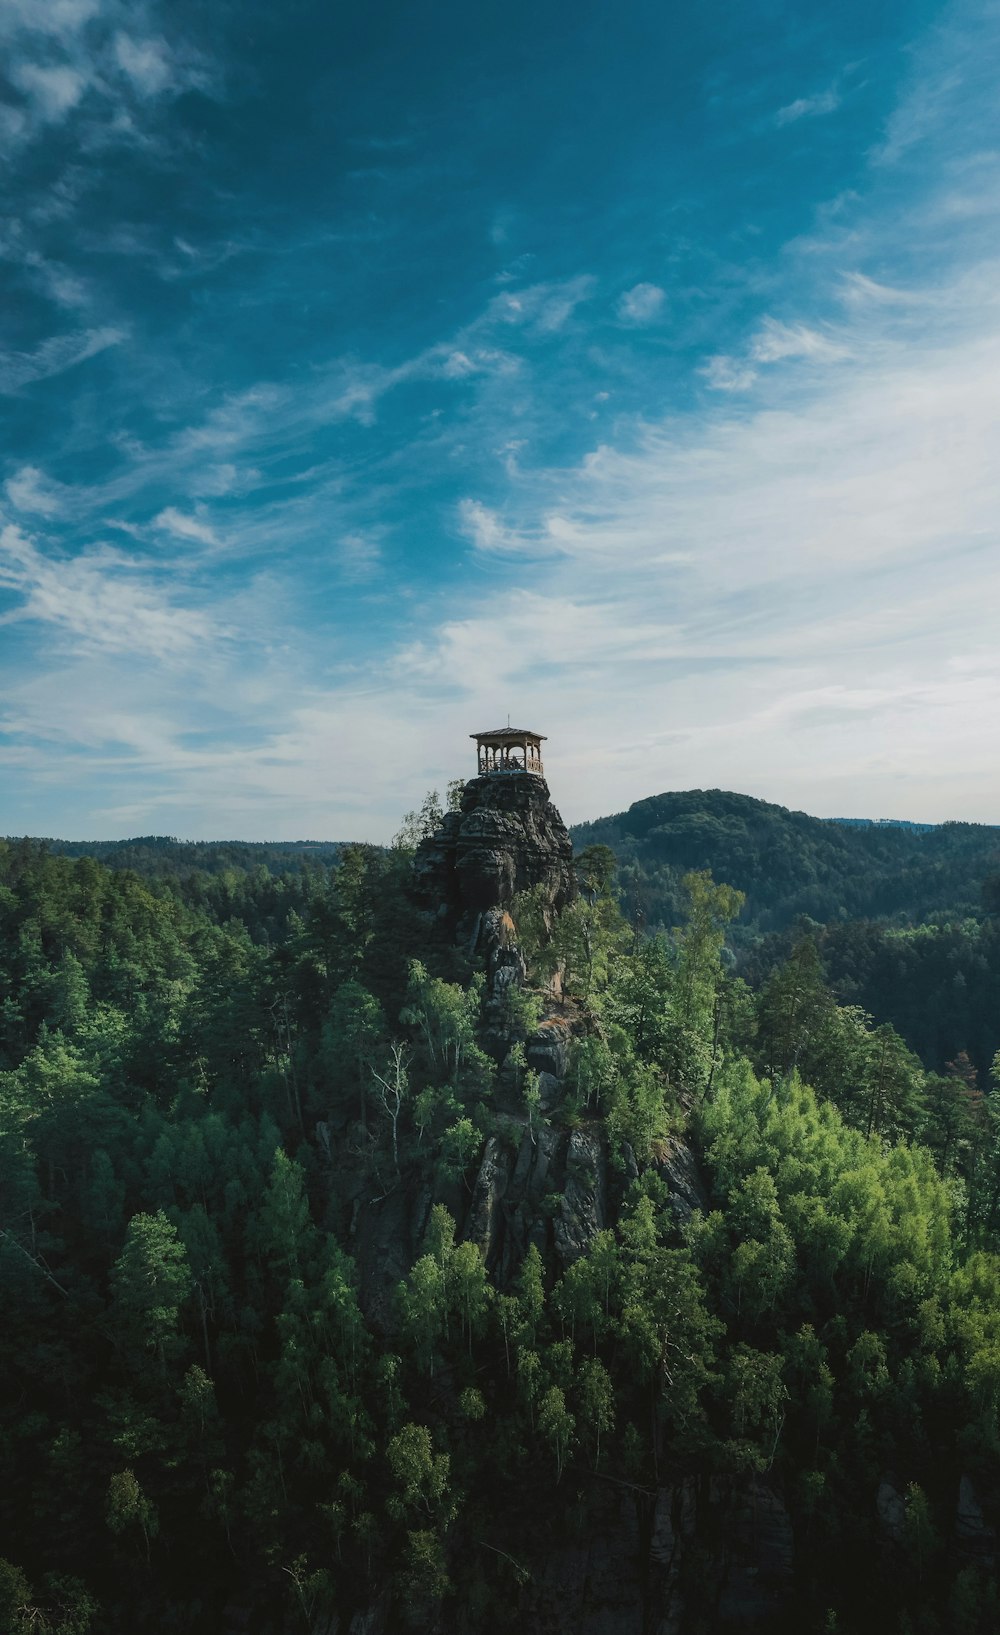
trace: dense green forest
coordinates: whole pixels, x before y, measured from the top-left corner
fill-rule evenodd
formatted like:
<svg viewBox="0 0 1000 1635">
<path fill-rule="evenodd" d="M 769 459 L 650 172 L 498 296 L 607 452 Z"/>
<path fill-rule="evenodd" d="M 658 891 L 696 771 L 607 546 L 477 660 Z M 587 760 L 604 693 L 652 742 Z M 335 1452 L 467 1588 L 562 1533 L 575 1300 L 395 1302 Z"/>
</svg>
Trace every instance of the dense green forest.
<svg viewBox="0 0 1000 1635">
<path fill-rule="evenodd" d="M 615 851 L 619 896 L 626 916 L 649 931 L 669 930 L 682 915 L 685 872 L 705 868 L 745 893 L 745 907 L 729 936 L 736 969 L 756 989 L 805 936 L 815 941 L 825 980 L 841 1003 L 856 1006 L 880 1022 L 890 1022 L 926 1067 L 940 1074 L 971 1072 L 981 1091 L 988 1090 L 993 1060 L 1000 1046 L 1000 829 L 952 822 L 933 827 L 821 820 L 749 797 L 718 791 L 690 791 L 657 796 L 634 804 L 626 813 L 572 829 L 577 846 L 602 842 Z"/>
<path fill-rule="evenodd" d="M 234 869 L 248 871 L 263 864 L 273 872 L 293 873 L 308 869 L 311 865 L 335 863 L 343 843 L 314 841 L 276 842 L 215 841 L 183 841 L 167 836 L 141 836 L 119 841 L 69 841 L 49 839 L 42 842 L 52 853 L 73 857 L 89 856 L 116 868 L 125 868 L 142 875 L 187 877 L 193 872 L 215 874 Z"/>
<path fill-rule="evenodd" d="M 679 1630 L 992 1635 L 1000 1615 L 994 1572 L 1000 1501 L 1000 1098 L 985 1060 L 992 1035 L 963 1033 L 953 976 L 993 958 L 989 915 L 961 928 L 988 869 L 964 830 L 923 868 L 876 832 L 867 912 L 905 867 L 923 882 L 914 903 L 958 910 L 938 927 L 783 926 L 732 953 L 744 890 L 765 900 L 768 862 L 705 873 L 700 855 L 671 852 L 665 931 L 629 911 L 628 877 L 653 880 L 649 854 L 626 854 L 623 915 L 599 826 L 576 862 L 581 894 L 552 922 L 536 893 L 511 905 L 529 980 L 500 991 L 411 892 L 411 850 L 349 847 L 288 873 L 263 865 L 130 870 L 23 841 L 0 846 L 0 1460 L 0 1630 L 26 1631 L 341 1631 L 375 1607 L 386 1629 L 560 1629 L 558 1562 L 573 1581 L 581 1539 L 606 1539 L 616 1579 L 634 1582 L 636 1629 L 667 1597 Z M 518 1256 L 494 1260 L 481 1224 L 490 1164 L 542 1175 Z M 604 1221 L 564 1252 L 588 1197 L 587 1152 L 601 1153 Z M 546 1032 L 566 1041 L 562 1078 L 538 1069 Z M 833 891 L 838 832 L 826 854 L 815 841 L 814 874 Z M 926 985 L 894 1027 L 889 1011 L 926 963 Z M 858 995 L 881 985 L 889 999 L 875 1019 Z"/>
<path fill-rule="evenodd" d="M 737 945 L 787 927 L 802 915 L 823 924 L 847 920 L 877 920 L 911 924 L 976 915 L 982 911 L 982 881 L 1000 871 L 1000 829 L 978 824 L 946 823 L 933 827 L 853 823 L 820 819 L 747 796 L 722 790 L 663 793 L 634 803 L 626 812 L 572 828 L 577 847 L 599 842 L 611 847 L 620 863 L 622 890 L 631 912 L 640 912 L 649 930 L 666 929 L 677 923 L 682 903 L 682 880 L 686 871 L 708 869 L 746 894 L 746 906 L 734 936 Z"/>
</svg>

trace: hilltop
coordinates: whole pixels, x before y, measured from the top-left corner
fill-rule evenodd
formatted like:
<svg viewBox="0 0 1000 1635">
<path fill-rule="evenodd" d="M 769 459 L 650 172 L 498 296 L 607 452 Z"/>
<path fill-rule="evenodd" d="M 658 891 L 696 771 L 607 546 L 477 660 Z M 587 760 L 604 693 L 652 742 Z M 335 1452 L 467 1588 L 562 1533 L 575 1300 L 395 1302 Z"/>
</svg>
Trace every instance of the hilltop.
<svg viewBox="0 0 1000 1635">
<path fill-rule="evenodd" d="M 703 869 L 747 894 L 736 938 L 743 941 L 784 928 L 803 915 L 822 923 L 873 918 L 903 925 L 979 916 L 983 910 L 982 886 L 1000 862 L 1000 829 L 953 821 L 932 827 L 882 822 L 821 819 L 755 798 L 719 789 L 661 793 L 633 803 L 626 811 L 571 827 L 575 848 L 602 842 L 615 851 L 627 913 L 640 912 L 648 928 L 667 927 L 679 921 L 683 874 Z"/>
</svg>

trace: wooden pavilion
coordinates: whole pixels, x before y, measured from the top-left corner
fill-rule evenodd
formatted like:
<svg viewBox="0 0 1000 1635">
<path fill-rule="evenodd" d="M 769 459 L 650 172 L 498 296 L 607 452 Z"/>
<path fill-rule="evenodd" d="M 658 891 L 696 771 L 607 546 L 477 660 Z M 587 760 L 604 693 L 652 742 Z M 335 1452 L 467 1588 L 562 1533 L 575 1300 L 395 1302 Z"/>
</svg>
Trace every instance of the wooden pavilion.
<svg viewBox="0 0 1000 1635">
<path fill-rule="evenodd" d="M 477 744 L 478 771 L 480 775 L 504 774 L 522 772 L 543 776 L 541 746 L 546 736 L 508 726 L 495 731 L 470 734 Z"/>
</svg>

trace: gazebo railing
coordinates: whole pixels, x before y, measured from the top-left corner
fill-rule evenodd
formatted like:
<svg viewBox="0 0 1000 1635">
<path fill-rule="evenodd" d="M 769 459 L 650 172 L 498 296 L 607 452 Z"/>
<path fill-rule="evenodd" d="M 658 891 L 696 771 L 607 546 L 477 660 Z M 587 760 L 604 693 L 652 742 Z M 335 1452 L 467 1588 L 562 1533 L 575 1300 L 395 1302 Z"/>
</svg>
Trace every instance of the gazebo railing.
<svg viewBox="0 0 1000 1635">
<path fill-rule="evenodd" d="M 501 775 L 511 773 L 528 772 L 543 776 L 544 769 L 541 757 L 528 755 L 523 759 L 513 759 L 506 755 L 498 757 L 491 756 L 489 752 L 479 751 L 478 762 L 480 775 Z"/>
</svg>

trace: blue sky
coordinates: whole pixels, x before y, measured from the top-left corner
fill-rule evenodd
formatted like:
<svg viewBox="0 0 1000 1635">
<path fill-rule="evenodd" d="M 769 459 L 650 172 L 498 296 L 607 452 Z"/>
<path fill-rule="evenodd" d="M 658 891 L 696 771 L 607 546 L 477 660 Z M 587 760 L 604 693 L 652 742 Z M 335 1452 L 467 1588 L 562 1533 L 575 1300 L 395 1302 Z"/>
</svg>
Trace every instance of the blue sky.
<svg viewBox="0 0 1000 1635">
<path fill-rule="evenodd" d="M 1000 12 L 996 5 L 719 3 L 339 5 L 173 0 L 0 0 L 0 833 L 386 839 L 427 788 L 473 771 L 468 734 L 510 718 L 548 734 L 548 781 L 567 819 L 595 816 L 666 788 L 728 787 L 820 813 L 1000 821 L 997 760 L 1000 477 Z"/>
</svg>

